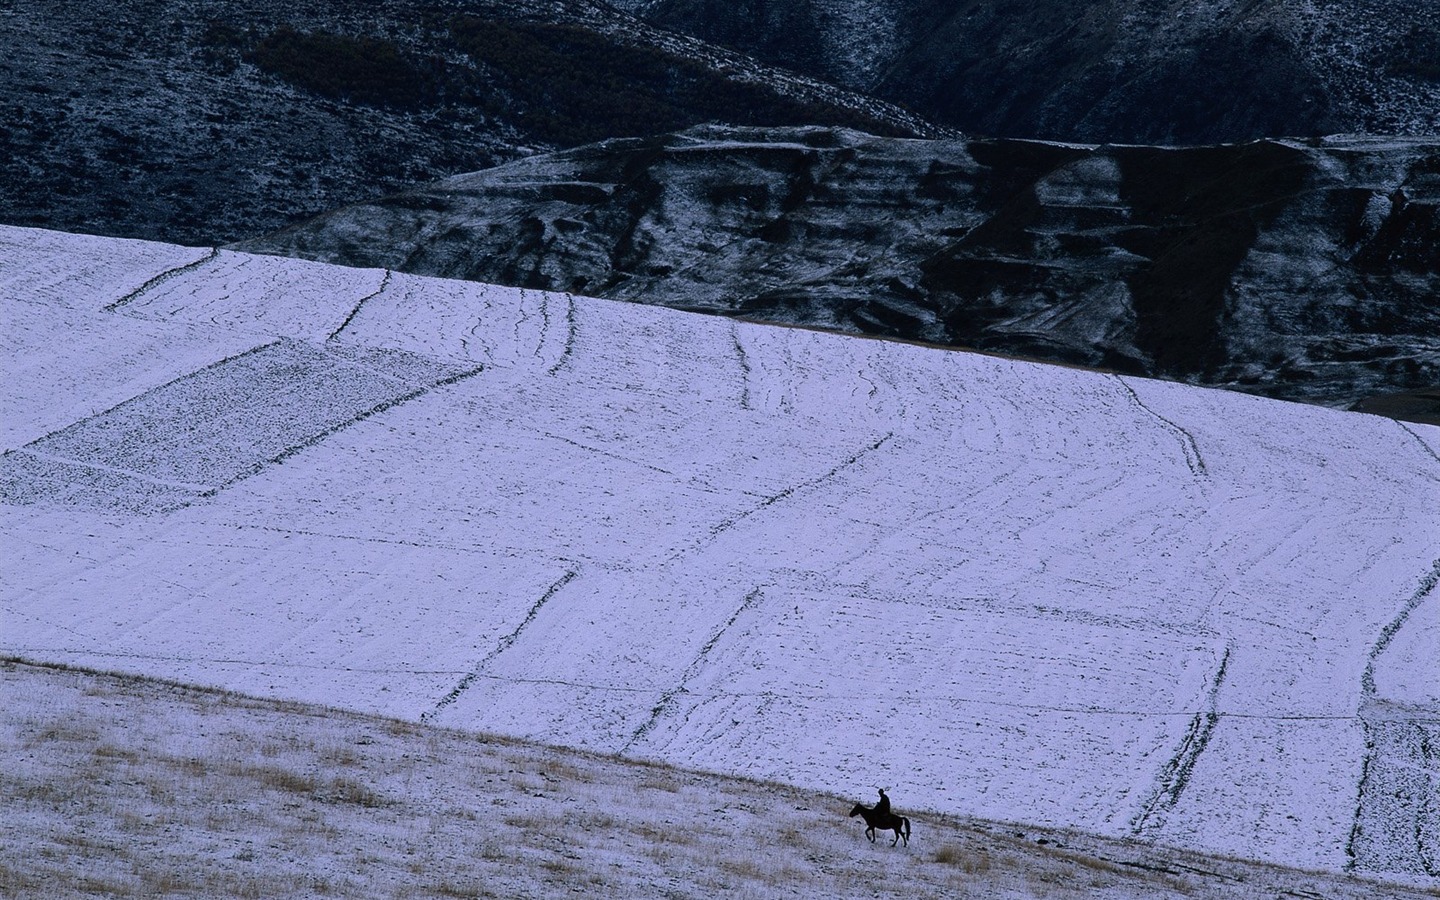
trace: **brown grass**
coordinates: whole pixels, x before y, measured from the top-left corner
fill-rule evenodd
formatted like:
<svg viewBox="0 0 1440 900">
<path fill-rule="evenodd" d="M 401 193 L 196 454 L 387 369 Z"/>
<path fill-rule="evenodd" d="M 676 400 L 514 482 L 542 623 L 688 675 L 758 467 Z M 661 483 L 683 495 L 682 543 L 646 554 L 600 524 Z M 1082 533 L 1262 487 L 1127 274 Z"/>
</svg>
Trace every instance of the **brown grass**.
<svg viewBox="0 0 1440 900">
<path fill-rule="evenodd" d="M 113 690 L 88 688 L 96 676 L 33 672 L 24 677 L 0 665 L 0 689 L 30 705 L 15 707 L 0 777 L 0 801 L 18 812 L 0 848 L 0 897 L 55 898 L 90 894 L 115 897 L 312 897 L 646 896 L 851 896 L 972 897 L 1004 895 L 1079 900 L 1097 891 L 1129 900 L 1186 895 L 1255 898 L 1302 892 L 1350 900 L 1371 896 L 1420 897 L 1415 889 L 1371 890 L 1366 882 L 1189 854 L 1178 878 L 1115 863 L 1136 859 L 1159 866 L 1177 851 L 1018 826 L 966 822 L 907 809 L 918 824 L 909 849 L 868 844 L 841 800 L 758 781 L 733 779 L 453 732 L 303 707 L 303 717 L 248 699 L 226 712 L 227 696 L 121 681 L 145 715 L 128 714 Z M 14 753 L 14 747 L 44 738 L 44 752 Z M 183 747 L 172 756 L 151 752 L 153 747 Z M 30 701 L 31 686 L 52 694 Z"/>
<path fill-rule="evenodd" d="M 23 746 L 27 749 L 37 749 L 57 743 L 71 743 L 91 745 L 99 742 L 100 735 L 97 727 L 86 723 L 78 723 L 67 718 L 54 721 L 38 729 L 31 737 L 27 738 Z"/>
<path fill-rule="evenodd" d="M 989 872 L 992 865 L 991 855 L 983 849 L 973 850 L 965 848 L 953 843 L 945 843 L 935 850 L 932 856 L 933 861 L 942 865 L 955 866 L 969 876 L 980 876 Z"/>
<path fill-rule="evenodd" d="M 273 766 L 245 766 L 241 765 L 236 767 L 235 774 L 256 780 L 268 788 L 301 795 L 314 795 L 321 789 L 321 780 L 314 775 Z"/>
<path fill-rule="evenodd" d="M 345 767 L 353 767 L 359 765 L 362 759 L 360 755 L 353 747 L 342 745 L 337 745 L 325 749 L 321 754 L 321 759 L 330 764 Z"/>
<path fill-rule="evenodd" d="M 674 794 L 682 792 L 683 784 L 675 773 L 663 771 L 651 770 L 639 785 L 640 789 Z"/>
<path fill-rule="evenodd" d="M 482 887 L 474 883 L 459 883 L 448 879 L 426 888 L 427 892 L 439 897 L 454 898 L 471 898 L 492 896 Z"/>
<path fill-rule="evenodd" d="M 43 877 L 24 871 L 18 871 L 0 860 L 0 896 L 13 897 L 34 896 L 38 893 L 44 882 Z"/>
<path fill-rule="evenodd" d="M 542 830 L 552 824 L 550 817 L 526 811 L 506 813 L 501 820 L 508 826 L 523 831 L 531 831 Z"/>
<path fill-rule="evenodd" d="M 354 779 L 343 777 L 336 777 L 331 779 L 324 795 L 325 799 L 335 802 L 352 804 L 368 808 L 378 808 L 388 804 L 386 798 L 366 785 Z"/>
</svg>

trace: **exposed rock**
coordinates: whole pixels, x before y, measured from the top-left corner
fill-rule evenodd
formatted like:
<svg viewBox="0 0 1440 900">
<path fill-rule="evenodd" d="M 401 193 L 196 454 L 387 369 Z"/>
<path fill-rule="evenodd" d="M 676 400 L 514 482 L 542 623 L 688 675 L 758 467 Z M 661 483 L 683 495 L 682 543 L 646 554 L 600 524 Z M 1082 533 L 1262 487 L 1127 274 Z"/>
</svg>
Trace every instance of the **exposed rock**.
<svg viewBox="0 0 1440 900">
<path fill-rule="evenodd" d="M 663 137 L 616 140 L 453 178 L 332 213 L 238 248 L 354 265 L 596 295 L 794 324 L 941 343 L 1247 391 L 1272 397 L 1371 410 L 1417 420 L 1440 421 L 1440 173 L 1440 139 L 1272 141 L 1187 149 L 1082 146 L 1038 142 L 882 139 L 843 129 L 734 129 L 703 127 Z"/>
</svg>

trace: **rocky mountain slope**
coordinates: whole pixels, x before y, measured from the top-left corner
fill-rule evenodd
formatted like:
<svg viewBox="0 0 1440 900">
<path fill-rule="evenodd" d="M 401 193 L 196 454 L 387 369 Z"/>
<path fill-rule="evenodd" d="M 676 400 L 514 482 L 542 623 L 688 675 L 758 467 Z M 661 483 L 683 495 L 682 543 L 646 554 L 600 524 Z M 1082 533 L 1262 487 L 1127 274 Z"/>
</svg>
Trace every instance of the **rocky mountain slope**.
<svg viewBox="0 0 1440 900">
<path fill-rule="evenodd" d="M 203 244 L 252 236 L 349 202 L 548 149 L 620 135 L 651 134 L 710 120 L 762 124 L 830 122 L 896 134 L 936 133 L 922 120 L 885 103 L 757 63 L 748 57 L 653 28 L 593 0 L 525 0 L 505 3 L 413 0 L 380 4 L 329 3 L 322 0 L 130 0 L 74 2 L 39 1 L 0 5 L 0 222 Z"/>
<path fill-rule="evenodd" d="M 1317 136 L 1333 133 L 1432 134 L 1440 129 L 1440 8 L 1428 0 L 1103 0 L 1078 5 L 1060 0 L 1023 3 L 976 0 L 615 0 L 654 23 L 743 50 L 763 59 L 902 103 L 945 123 L 979 135 L 1129 143 L 1213 143 L 1279 136 Z"/>
<path fill-rule="evenodd" d="M 464 175 L 331 213 L 241 248 L 346 264 L 601 296 L 994 351 L 1435 421 L 1440 405 L 1440 142 L 1432 139 L 1285 141 L 1190 149 L 1082 146 L 1013 141 L 915 141 L 882 139 L 840 129 L 699 129 L 678 134 L 604 143 Z"/>
</svg>

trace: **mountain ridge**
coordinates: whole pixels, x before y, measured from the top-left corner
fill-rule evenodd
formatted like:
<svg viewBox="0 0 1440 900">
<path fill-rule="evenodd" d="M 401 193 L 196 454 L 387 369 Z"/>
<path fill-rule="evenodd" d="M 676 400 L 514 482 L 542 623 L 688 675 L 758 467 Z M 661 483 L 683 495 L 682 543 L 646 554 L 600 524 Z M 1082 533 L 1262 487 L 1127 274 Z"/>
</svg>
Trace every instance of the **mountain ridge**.
<svg viewBox="0 0 1440 900">
<path fill-rule="evenodd" d="M 985 0 L 870 0 L 858 4 L 837 0 L 617 0 L 617 5 L 660 25 L 749 52 L 757 57 L 898 102 L 972 135 L 1106 143 L 1205 144 L 1271 137 L 1312 137 L 1338 133 L 1435 134 L 1440 125 L 1440 10 L 1423 0 L 1363 0 L 1351 3 L 1263 0 L 1230 3 L 1211 0 L 1103 0 L 1080 8 L 1056 0 L 1026 5 Z"/>
<path fill-rule="evenodd" d="M 743 129 L 703 127 L 676 134 L 608 142 L 453 178 L 325 215 L 264 238 L 238 243 L 239 249 L 541 289 L 569 291 L 794 324 L 950 345 L 1252 392 L 1268 396 L 1440 421 L 1440 307 L 1440 260 L 1433 251 L 1440 233 L 1440 143 L 1433 139 L 1274 141 L 1189 149 L 974 140 L 898 141 L 833 128 Z"/>
<path fill-rule="evenodd" d="M 133 0 L 69 2 L 37 0 L 24 10 L 0 9 L 0 111 L 0 222 L 205 245 L 254 236 L 322 211 L 434 179 L 612 135 L 645 134 L 708 121 L 792 124 L 821 121 L 898 134 L 950 133 L 888 103 L 758 63 L 740 54 L 654 28 L 593 0 L 524 0 L 515 3 L 413 0 L 370 6 L 307 0 Z"/>
</svg>

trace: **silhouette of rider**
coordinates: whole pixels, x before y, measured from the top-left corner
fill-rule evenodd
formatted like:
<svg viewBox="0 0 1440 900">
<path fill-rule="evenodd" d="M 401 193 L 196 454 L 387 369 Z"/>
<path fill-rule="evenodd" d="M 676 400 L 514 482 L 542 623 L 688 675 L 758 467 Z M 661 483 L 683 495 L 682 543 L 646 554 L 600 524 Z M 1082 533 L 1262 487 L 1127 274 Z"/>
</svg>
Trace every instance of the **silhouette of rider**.
<svg viewBox="0 0 1440 900">
<path fill-rule="evenodd" d="M 878 791 L 880 799 L 874 808 L 874 811 L 879 814 L 889 815 L 891 812 L 891 801 L 883 788 L 879 788 Z"/>
</svg>

